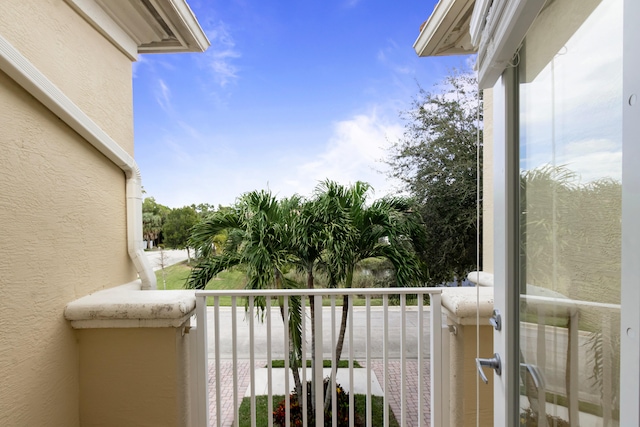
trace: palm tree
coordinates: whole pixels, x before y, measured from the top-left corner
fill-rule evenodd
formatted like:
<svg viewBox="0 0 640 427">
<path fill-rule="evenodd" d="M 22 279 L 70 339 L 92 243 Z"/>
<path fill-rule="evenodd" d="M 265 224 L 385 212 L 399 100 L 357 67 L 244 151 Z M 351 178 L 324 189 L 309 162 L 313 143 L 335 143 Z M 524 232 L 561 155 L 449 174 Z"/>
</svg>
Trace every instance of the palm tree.
<svg viewBox="0 0 640 427">
<path fill-rule="evenodd" d="M 413 210 L 410 199 L 398 197 L 382 198 L 367 206 L 367 197 L 371 189 L 369 184 L 360 182 L 348 187 L 343 186 L 328 179 L 316 187 L 316 198 L 319 210 L 332 219 L 331 228 L 340 230 L 340 234 L 328 233 L 334 237 L 328 241 L 323 257 L 330 276 L 330 285 L 337 286 L 341 284 L 348 289 L 352 287 L 354 271 L 358 263 L 368 258 L 378 257 L 388 259 L 394 268 L 398 287 L 415 286 L 423 283 L 424 271 L 415 250 L 424 241 L 425 231 L 419 215 Z M 344 295 L 340 329 L 335 351 L 336 357 L 336 365 L 332 370 L 332 376 L 335 376 L 342 353 L 348 316 L 348 297 Z M 327 388 L 325 399 L 325 410 L 330 403 L 331 388 Z"/>
<path fill-rule="evenodd" d="M 313 199 L 306 200 L 296 196 L 278 201 L 268 192 L 251 192 L 242 196 L 233 208 L 215 212 L 194 227 L 190 242 L 203 256 L 191 272 L 187 282 L 188 287 L 202 289 L 218 273 L 237 265 L 243 265 L 247 271 L 247 289 L 315 287 L 315 272 L 321 269 L 327 272 L 331 287 L 343 286 L 351 287 L 357 263 L 369 257 L 383 257 L 390 260 L 395 269 L 397 282 L 401 287 L 419 284 L 424 276 L 414 248 L 424 237 L 424 230 L 417 214 L 412 211 L 410 202 L 402 198 L 390 198 L 379 200 L 367 206 L 366 201 L 370 186 L 362 181 L 347 188 L 331 181 L 326 181 L 317 186 Z M 302 395 L 303 389 L 298 373 L 301 357 L 301 304 L 299 298 L 291 298 L 289 313 L 281 312 L 284 321 L 289 321 L 291 336 L 290 360 L 298 397 Z M 348 315 L 348 298 L 345 296 L 340 332 L 336 352 L 339 361 L 342 350 Z M 311 316 L 312 366 L 323 361 L 315 361 L 315 305 L 312 297 L 310 301 Z M 300 285 L 283 273 L 292 267 L 305 273 L 305 283 Z M 212 250 L 214 237 L 226 234 L 226 240 L 220 253 Z M 309 404 L 313 412 L 315 404 L 314 387 Z M 264 301 L 256 301 L 258 308 L 264 308 Z M 310 381 L 320 380 L 312 377 Z"/>
<path fill-rule="evenodd" d="M 292 239 L 291 216 L 297 214 L 301 199 L 296 196 L 278 202 L 270 192 L 254 191 L 242 195 L 234 207 L 214 212 L 194 227 L 189 243 L 200 253 L 201 257 L 187 279 L 186 288 L 204 289 L 209 281 L 219 273 L 236 266 L 243 266 L 247 272 L 247 289 L 295 288 L 299 286 L 282 273 L 293 261 L 289 245 Z M 296 390 L 302 391 L 298 373 L 301 343 L 300 299 L 292 296 L 288 314 L 284 312 L 281 300 L 280 308 L 283 321 L 289 321 L 291 342 L 290 357 L 292 362 L 291 366 L 296 384 Z M 214 243 L 222 234 L 227 236 L 221 251 L 212 250 Z M 264 310 L 267 302 L 263 299 L 256 299 L 256 305 L 259 310 Z"/>
</svg>

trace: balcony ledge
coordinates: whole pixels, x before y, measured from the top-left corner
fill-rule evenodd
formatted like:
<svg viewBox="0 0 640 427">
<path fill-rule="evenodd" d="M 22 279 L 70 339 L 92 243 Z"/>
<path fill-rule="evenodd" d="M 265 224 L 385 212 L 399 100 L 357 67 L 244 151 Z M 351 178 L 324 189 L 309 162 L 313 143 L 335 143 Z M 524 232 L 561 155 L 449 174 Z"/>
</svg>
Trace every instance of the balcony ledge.
<svg viewBox="0 0 640 427">
<path fill-rule="evenodd" d="M 130 283 L 116 287 L 99 291 L 76 300 L 68 304 L 64 313 L 66 319 L 70 321 L 73 328 L 78 329 L 105 328 L 141 328 L 180 327 L 185 324 L 195 312 L 196 301 L 194 291 L 183 290 L 141 290 L 141 284 L 140 279 Z"/>
<path fill-rule="evenodd" d="M 473 325 L 477 324 L 478 311 L 481 324 L 488 324 L 488 320 L 492 315 L 494 303 L 494 293 L 492 287 L 457 287 L 453 288 L 444 288 L 442 292 L 442 299 L 443 313 L 447 315 L 448 319 L 459 325 Z"/>
</svg>

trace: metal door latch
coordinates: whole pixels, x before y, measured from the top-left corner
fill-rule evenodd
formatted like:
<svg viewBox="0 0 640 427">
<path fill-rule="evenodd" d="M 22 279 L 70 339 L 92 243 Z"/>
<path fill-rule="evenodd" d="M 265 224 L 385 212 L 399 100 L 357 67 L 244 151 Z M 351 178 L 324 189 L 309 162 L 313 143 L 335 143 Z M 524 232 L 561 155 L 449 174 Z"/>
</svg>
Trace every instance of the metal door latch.
<svg viewBox="0 0 640 427">
<path fill-rule="evenodd" d="M 494 327 L 495 330 L 500 331 L 501 331 L 502 324 L 501 317 L 499 310 L 495 309 L 494 308 L 492 316 L 489 320 L 490 324 Z"/>
<path fill-rule="evenodd" d="M 476 358 L 476 364 L 478 372 L 481 378 L 486 385 L 489 381 L 484 373 L 483 367 L 488 367 L 494 369 L 497 375 L 500 376 L 501 374 L 501 361 L 500 356 L 495 352 L 492 358 Z"/>
</svg>

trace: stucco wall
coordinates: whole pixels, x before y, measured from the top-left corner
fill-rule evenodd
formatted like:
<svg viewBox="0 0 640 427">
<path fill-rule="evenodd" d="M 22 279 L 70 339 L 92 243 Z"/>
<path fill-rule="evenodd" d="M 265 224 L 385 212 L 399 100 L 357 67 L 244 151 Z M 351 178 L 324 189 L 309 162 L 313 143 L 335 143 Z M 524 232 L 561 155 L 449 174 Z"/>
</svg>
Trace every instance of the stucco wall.
<svg viewBox="0 0 640 427">
<path fill-rule="evenodd" d="M 93 120 L 128 152 L 133 156 L 133 126 L 132 69 L 130 60 L 101 35 L 62 0 L 1 0 L 0 5 L 0 34 L 15 47 Z"/>
<path fill-rule="evenodd" d="M 62 314 L 67 303 L 96 290 L 121 284 L 135 279 L 135 272 L 127 255 L 124 176 L 122 172 L 4 74 L 0 73 L 0 311 L 0 426 L 79 426 L 79 352 L 75 333 Z M 0 5 L 0 34 L 16 47 L 95 121 L 129 152 L 133 150 L 131 100 L 131 68 L 129 60 L 101 36 L 96 33 L 61 0 L 1 0 Z"/>
<path fill-rule="evenodd" d="M 84 427 L 99 426 L 134 426 L 138 427 L 183 426 L 188 425 L 187 385 L 188 335 L 183 336 L 181 328 L 134 328 L 130 329 L 86 329 L 77 331 L 81 347 L 80 359 L 81 385 L 80 411 L 81 423 Z"/>
</svg>

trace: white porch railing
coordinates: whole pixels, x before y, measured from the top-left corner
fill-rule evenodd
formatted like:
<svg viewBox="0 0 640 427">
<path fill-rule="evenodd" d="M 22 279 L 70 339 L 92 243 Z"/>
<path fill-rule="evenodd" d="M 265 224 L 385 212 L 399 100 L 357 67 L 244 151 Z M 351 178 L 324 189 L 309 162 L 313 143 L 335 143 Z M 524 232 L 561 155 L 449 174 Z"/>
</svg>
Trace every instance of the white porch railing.
<svg viewBox="0 0 640 427">
<path fill-rule="evenodd" d="M 348 368 L 339 369 L 348 372 L 348 379 L 341 380 L 341 384 L 349 393 L 349 425 L 354 426 L 354 395 L 358 386 L 354 379 L 354 361 L 364 364 L 364 390 L 357 392 L 365 395 L 366 407 L 364 417 L 367 426 L 372 426 L 372 398 L 376 375 L 373 365 L 377 367 L 383 398 L 383 426 L 389 426 L 391 406 L 399 426 L 406 427 L 410 425 L 440 427 L 448 414 L 448 383 L 443 385 L 443 373 L 448 372 L 448 350 L 441 311 L 441 288 L 390 288 L 386 289 L 299 289 L 251 291 L 196 291 L 197 338 L 196 351 L 197 398 L 194 419 L 200 427 L 256 426 L 256 360 L 265 361 L 266 385 L 268 426 L 273 426 L 273 394 L 289 395 L 293 387 L 289 377 L 289 322 L 283 322 L 277 300 L 282 302 L 286 314 L 292 297 L 300 297 L 302 333 L 302 367 L 312 358 L 311 351 L 315 351 L 315 360 L 319 361 L 309 373 L 307 369 L 299 369 L 301 381 L 304 385 L 308 376 L 319 379 L 331 375 L 333 392 L 332 405 L 336 404 L 335 351 L 339 326 L 336 322 L 336 300 L 348 295 L 349 313 L 342 360 L 348 360 Z M 247 395 L 250 401 L 250 422 L 240 423 L 237 411 L 242 400 L 240 385 L 239 363 L 245 364 L 248 359 L 249 381 Z M 315 408 L 322 408 L 324 403 L 323 381 L 314 381 Z M 323 300 L 328 304 L 322 311 L 316 310 L 314 325 L 315 347 L 311 341 L 310 303 L 321 308 Z M 265 309 L 262 322 L 257 317 L 256 298 L 265 298 Z M 302 393 L 303 426 L 312 425 L 306 418 L 306 393 Z M 284 360 L 284 371 L 272 368 L 272 359 L 278 357 Z M 324 426 L 324 412 L 316 411 L 315 427 Z M 332 359 L 330 374 L 323 373 L 323 359 Z M 222 364 L 230 365 L 231 378 L 223 379 Z M 364 298 L 364 306 L 353 310 L 355 297 Z M 275 381 L 284 382 L 284 391 L 273 392 Z M 233 417 L 223 418 L 223 409 L 232 406 Z M 223 297 L 231 299 L 231 307 L 221 307 L 220 301 Z M 287 427 L 290 419 L 289 399 L 285 399 Z M 210 391 L 215 395 L 214 410 L 210 413 Z M 373 297 L 382 299 L 382 306 L 372 306 Z M 211 366 L 216 379 L 210 384 L 209 372 Z M 425 294 L 430 296 L 430 307 L 423 303 Z M 332 412 L 335 427 L 337 410 L 334 405 Z M 213 299 L 213 306 L 207 307 L 207 298 Z M 228 397 L 222 402 L 225 390 Z M 238 302 L 246 306 L 238 309 Z M 213 321 L 206 317 L 213 313 Z M 358 332 L 354 332 L 354 322 Z"/>
</svg>

